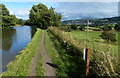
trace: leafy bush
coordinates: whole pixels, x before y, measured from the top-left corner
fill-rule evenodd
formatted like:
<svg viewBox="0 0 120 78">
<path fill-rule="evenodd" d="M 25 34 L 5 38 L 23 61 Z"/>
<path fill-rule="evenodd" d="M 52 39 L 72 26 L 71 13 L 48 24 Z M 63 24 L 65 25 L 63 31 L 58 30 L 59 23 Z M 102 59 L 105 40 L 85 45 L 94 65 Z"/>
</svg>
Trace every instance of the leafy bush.
<svg viewBox="0 0 120 78">
<path fill-rule="evenodd" d="M 80 25 L 82 26 L 78 26 L 78 29 L 82 31 L 84 31 L 85 27 L 84 25 Z"/>
<path fill-rule="evenodd" d="M 112 30 L 112 27 L 107 25 L 106 25 L 101 29 L 104 31 L 108 31 Z"/>
<path fill-rule="evenodd" d="M 119 23 L 115 25 L 114 29 L 118 31 L 120 31 L 120 23 Z"/>
<path fill-rule="evenodd" d="M 116 41 L 115 37 L 115 33 L 109 31 L 105 31 L 101 33 L 100 37 L 101 37 L 106 40 L 110 42 L 111 40 L 111 42 L 115 42 Z"/>
<path fill-rule="evenodd" d="M 73 24 L 72 26 L 71 24 L 71 29 L 75 30 L 79 29 L 76 27 L 79 27 L 75 24 Z"/>
<path fill-rule="evenodd" d="M 25 23 L 25 21 L 21 19 L 18 19 L 17 24 L 24 25 Z"/>
<path fill-rule="evenodd" d="M 66 32 L 70 32 L 71 31 L 71 27 L 68 25 L 64 25 L 66 26 L 61 26 L 59 27 L 60 29 L 65 31 Z"/>
</svg>

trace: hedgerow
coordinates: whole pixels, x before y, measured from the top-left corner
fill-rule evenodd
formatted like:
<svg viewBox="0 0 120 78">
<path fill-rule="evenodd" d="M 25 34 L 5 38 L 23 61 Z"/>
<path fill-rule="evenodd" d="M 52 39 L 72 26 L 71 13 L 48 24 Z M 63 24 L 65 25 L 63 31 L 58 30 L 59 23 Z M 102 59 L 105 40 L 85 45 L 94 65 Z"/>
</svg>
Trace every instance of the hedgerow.
<svg viewBox="0 0 120 78">
<path fill-rule="evenodd" d="M 68 76 L 75 76 L 73 75 L 77 76 L 84 75 L 84 73 L 82 72 L 80 72 L 80 70 L 85 71 L 85 63 L 83 59 L 83 55 L 82 53 L 83 49 L 88 48 L 91 46 L 87 46 L 87 48 L 85 43 L 80 41 L 79 43 L 76 39 L 75 39 L 69 34 L 64 31 L 59 29 L 60 28 L 54 27 L 49 27 L 48 32 L 52 34 L 53 36 L 53 38 L 52 39 L 56 47 L 58 47 L 58 49 L 56 50 L 58 50 L 60 55 L 64 62 L 66 66 L 66 68 L 65 72 L 67 72 Z M 91 48 L 90 64 L 89 68 L 90 66 L 90 72 L 89 76 L 93 76 L 102 77 L 106 76 L 109 77 L 119 77 L 120 72 L 118 62 L 118 58 L 112 54 L 113 53 L 109 51 L 111 51 L 110 48 L 107 48 L 107 51 L 103 52 L 97 45 L 93 49 Z M 65 51 L 60 51 L 63 48 Z M 57 45 L 61 45 L 61 46 L 57 46 Z M 72 74 L 73 72 L 74 74 L 74 75 Z M 79 72 L 76 72 L 77 71 Z M 61 47 L 62 46 L 62 48 Z"/>
</svg>

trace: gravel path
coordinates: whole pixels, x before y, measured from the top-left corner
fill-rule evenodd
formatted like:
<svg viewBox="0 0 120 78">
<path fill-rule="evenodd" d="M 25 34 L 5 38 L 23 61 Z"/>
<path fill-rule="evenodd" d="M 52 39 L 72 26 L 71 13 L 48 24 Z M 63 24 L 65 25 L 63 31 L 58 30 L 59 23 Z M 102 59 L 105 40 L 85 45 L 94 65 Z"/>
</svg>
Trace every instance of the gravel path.
<svg viewBox="0 0 120 78">
<path fill-rule="evenodd" d="M 51 58 L 49 57 L 46 51 L 45 44 L 45 31 L 43 31 L 42 37 L 40 43 L 40 48 L 36 53 L 32 60 L 31 69 L 29 73 L 29 76 L 37 76 L 36 68 L 38 64 L 39 59 L 38 61 L 39 55 L 41 52 L 42 54 L 42 58 L 43 56 L 42 60 L 43 58 L 43 66 L 45 70 L 45 76 L 56 76 L 55 72 L 56 74 L 55 69 L 49 64 L 52 64 Z"/>
</svg>

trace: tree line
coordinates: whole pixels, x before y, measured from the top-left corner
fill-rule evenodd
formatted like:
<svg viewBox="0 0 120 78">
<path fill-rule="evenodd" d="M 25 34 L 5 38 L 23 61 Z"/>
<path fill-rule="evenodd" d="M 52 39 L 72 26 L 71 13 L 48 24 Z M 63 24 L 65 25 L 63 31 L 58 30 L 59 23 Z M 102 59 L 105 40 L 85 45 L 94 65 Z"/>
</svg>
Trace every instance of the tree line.
<svg viewBox="0 0 120 78">
<path fill-rule="evenodd" d="M 50 26 L 59 26 L 61 22 L 62 15 L 60 13 L 56 13 L 54 10 L 56 9 L 54 8 L 49 8 L 43 4 L 39 3 L 41 4 L 36 5 L 32 5 L 34 6 L 30 9 L 29 19 L 25 21 L 21 19 L 16 18 L 16 17 L 15 15 L 11 15 L 9 11 L 4 4 L 0 4 L 0 5 L 2 8 L 2 14 L 1 12 L 2 20 L 2 27 L 5 28 L 12 26 L 15 26 L 16 24 L 25 25 L 23 24 L 28 25 L 38 27 L 42 29 L 45 29 L 49 27 Z"/>
<path fill-rule="evenodd" d="M 4 4 L 0 4 L 1 10 L 0 17 L 1 15 L 2 23 L 1 21 L 2 28 L 6 28 L 11 26 L 15 26 L 17 24 L 24 25 L 24 20 L 16 18 L 16 16 L 15 15 L 11 15 L 9 11 Z"/>
</svg>

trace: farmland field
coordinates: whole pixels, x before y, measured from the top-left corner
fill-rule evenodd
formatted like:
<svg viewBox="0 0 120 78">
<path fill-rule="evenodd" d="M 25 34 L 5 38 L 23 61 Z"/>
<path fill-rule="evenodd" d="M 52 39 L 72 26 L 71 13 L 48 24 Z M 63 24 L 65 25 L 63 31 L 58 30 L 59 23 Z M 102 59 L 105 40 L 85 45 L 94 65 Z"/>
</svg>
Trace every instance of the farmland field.
<svg viewBox="0 0 120 78">
<path fill-rule="evenodd" d="M 107 47 L 108 48 L 111 50 L 109 51 L 116 55 L 118 55 L 118 34 L 116 31 L 116 36 L 117 42 L 113 43 L 108 43 L 103 40 L 99 35 L 101 34 L 101 32 L 97 32 L 93 31 L 94 32 L 88 32 L 88 39 L 87 46 L 90 48 L 98 48 L 102 50 L 103 51 L 107 51 Z M 71 31 L 70 34 L 77 40 L 81 42 L 85 42 L 83 43 L 85 46 L 86 42 L 86 32 L 84 31 Z"/>
</svg>

